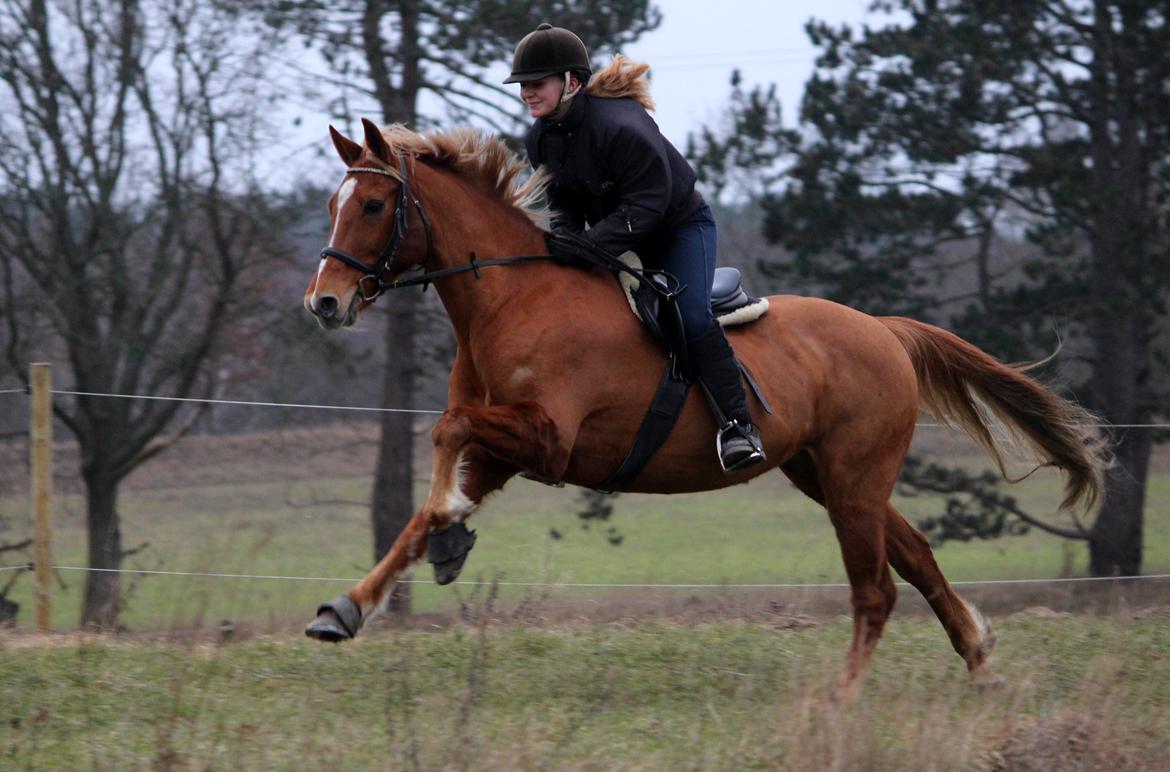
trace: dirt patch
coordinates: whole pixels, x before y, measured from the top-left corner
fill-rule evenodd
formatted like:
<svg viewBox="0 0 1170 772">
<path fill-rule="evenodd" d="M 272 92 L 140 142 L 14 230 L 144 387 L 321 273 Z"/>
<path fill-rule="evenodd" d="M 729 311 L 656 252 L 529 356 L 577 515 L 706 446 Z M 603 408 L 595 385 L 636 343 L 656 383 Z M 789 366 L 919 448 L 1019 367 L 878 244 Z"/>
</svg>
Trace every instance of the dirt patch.
<svg viewBox="0 0 1170 772">
<path fill-rule="evenodd" d="M 1016 725 L 1001 749 L 990 756 L 990 768 L 996 772 L 1107 772 L 1147 769 L 1145 763 L 1130 757 L 1118 741 L 1096 725 L 1094 717 L 1072 714 L 1062 714 L 1037 719 L 1021 716 L 1017 717 Z"/>
<path fill-rule="evenodd" d="M 488 600 L 489 592 L 469 593 L 463 607 L 451 612 L 412 614 L 406 617 L 378 617 L 368 622 L 364 634 L 386 634 L 398 630 L 418 632 L 442 632 L 458 626 L 486 623 L 492 627 L 543 628 L 604 625 L 633 629 L 662 624 L 689 627 L 729 622 L 778 630 L 801 630 L 850 619 L 848 593 L 828 591 L 809 593 L 743 590 L 682 596 L 650 592 L 625 593 L 619 598 L 607 597 L 556 599 L 534 594 L 506 604 Z M 0 628 L 0 652 L 7 648 L 73 647 L 93 641 L 127 643 L 160 642 L 181 645 L 214 645 L 271 636 L 286 640 L 300 638 L 309 615 L 274 617 L 261 621 L 235 620 L 229 630 L 213 623 L 198 627 L 149 630 L 127 630 L 106 634 L 73 631 L 46 635 L 12 628 Z M 1063 620 L 1085 615 L 1113 618 L 1121 622 L 1170 619 L 1170 597 L 1160 604 L 1137 609 L 1118 607 L 1111 610 L 1098 603 L 1073 611 L 1056 610 L 1046 606 L 1014 607 L 1012 597 L 1005 595 L 998 604 L 984 603 L 983 608 L 998 605 L 1012 610 L 989 613 L 993 625 L 997 619 Z M 900 603 L 890 624 L 902 619 L 931 619 L 934 613 L 918 598 Z"/>
</svg>

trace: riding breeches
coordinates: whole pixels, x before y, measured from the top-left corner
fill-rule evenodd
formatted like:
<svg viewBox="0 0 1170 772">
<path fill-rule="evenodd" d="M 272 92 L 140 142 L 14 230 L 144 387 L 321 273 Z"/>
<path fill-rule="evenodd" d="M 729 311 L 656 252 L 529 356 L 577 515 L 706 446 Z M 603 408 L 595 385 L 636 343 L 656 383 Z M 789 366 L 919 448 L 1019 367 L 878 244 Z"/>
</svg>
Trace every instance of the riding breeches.
<svg viewBox="0 0 1170 772">
<path fill-rule="evenodd" d="M 710 297 L 716 262 L 717 231 L 715 221 L 709 206 L 704 204 L 677 228 L 668 241 L 661 262 L 662 269 L 673 275 L 686 289 L 677 297 L 677 305 L 681 315 L 685 334 L 688 341 L 696 340 L 708 327 L 712 320 Z"/>
</svg>

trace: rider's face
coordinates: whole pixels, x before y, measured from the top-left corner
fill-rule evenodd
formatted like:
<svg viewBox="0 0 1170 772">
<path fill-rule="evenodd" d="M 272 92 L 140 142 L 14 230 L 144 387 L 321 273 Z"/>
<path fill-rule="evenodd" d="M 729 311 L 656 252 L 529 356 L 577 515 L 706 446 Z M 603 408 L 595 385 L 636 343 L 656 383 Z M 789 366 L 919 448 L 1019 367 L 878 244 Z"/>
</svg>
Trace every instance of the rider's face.
<svg viewBox="0 0 1170 772">
<path fill-rule="evenodd" d="M 559 108 L 564 82 L 564 77 L 560 75 L 550 75 L 538 80 L 526 81 L 521 82 L 521 98 L 528 108 L 531 115 L 536 118 L 543 118 L 551 115 Z"/>
</svg>

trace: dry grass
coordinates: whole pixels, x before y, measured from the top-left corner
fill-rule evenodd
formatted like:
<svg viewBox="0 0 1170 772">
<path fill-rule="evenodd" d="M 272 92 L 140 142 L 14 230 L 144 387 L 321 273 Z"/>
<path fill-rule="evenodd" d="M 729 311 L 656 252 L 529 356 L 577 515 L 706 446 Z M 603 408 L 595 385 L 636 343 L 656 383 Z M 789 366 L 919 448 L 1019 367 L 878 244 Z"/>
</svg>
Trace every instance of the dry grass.
<svg viewBox="0 0 1170 772">
<path fill-rule="evenodd" d="M 162 640 L 63 637 L 52 642 L 8 633 L 0 641 L 0 767 L 123 769 L 302 769 L 308 762 L 336 769 L 483 769 L 1102 770 L 1163 768 L 1170 680 L 1170 647 L 1163 619 L 1154 615 L 1097 617 L 1031 612 L 995 619 L 1002 641 L 997 663 L 1007 685 L 991 692 L 974 690 L 934 621 L 902 620 L 888 629 L 858 702 L 841 706 L 829 698 L 851 627 L 845 620 L 784 617 L 684 623 L 630 619 L 624 622 L 528 624 L 484 590 L 465 604 L 463 619 L 440 633 L 376 628 L 352 644 L 332 648 L 287 635 L 217 643 L 200 636 Z"/>
</svg>

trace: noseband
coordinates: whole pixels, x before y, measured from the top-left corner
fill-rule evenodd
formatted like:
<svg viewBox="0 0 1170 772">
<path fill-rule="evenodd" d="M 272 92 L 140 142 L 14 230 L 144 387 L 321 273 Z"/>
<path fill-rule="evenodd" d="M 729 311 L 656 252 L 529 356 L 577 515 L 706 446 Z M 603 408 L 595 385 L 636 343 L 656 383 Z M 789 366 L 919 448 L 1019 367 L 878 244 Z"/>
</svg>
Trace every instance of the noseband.
<svg viewBox="0 0 1170 772">
<path fill-rule="evenodd" d="M 323 249 L 320 254 L 322 259 L 333 258 L 364 274 L 358 282 L 358 289 L 364 301 L 372 301 L 389 288 L 396 286 L 396 282 L 387 282 L 384 277 L 393 269 L 396 257 L 407 230 L 409 204 L 414 204 L 425 232 L 428 258 L 433 254 L 431 226 L 420 200 L 409 191 L 407 160 L 404 155 L 399 157 L 399 175 L 384 169 L 368 167 L 349 167 L 346 173 L 374 173 L 400 180 L 400 190 L 394 216 L 394 230 L 376 265 L 370 266 L 351 254 L 330 246 Z"/>
</svg>

